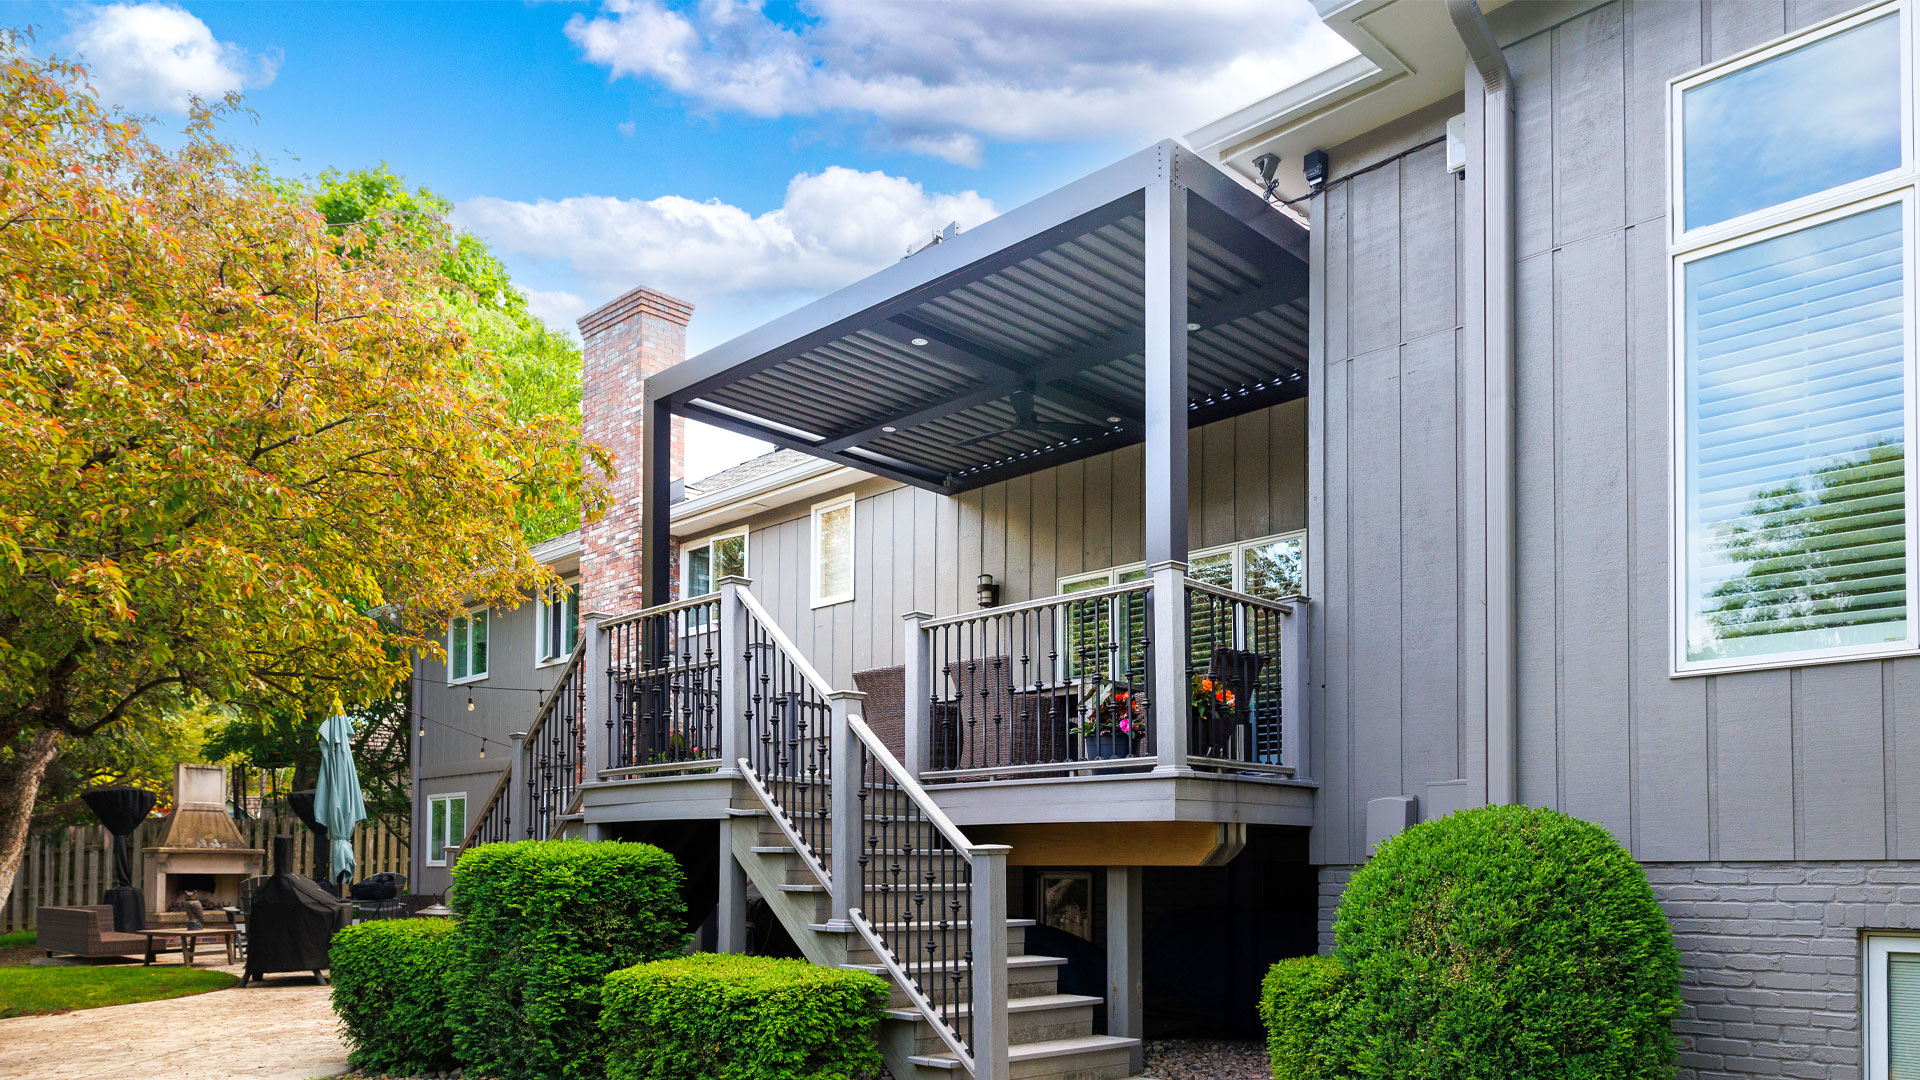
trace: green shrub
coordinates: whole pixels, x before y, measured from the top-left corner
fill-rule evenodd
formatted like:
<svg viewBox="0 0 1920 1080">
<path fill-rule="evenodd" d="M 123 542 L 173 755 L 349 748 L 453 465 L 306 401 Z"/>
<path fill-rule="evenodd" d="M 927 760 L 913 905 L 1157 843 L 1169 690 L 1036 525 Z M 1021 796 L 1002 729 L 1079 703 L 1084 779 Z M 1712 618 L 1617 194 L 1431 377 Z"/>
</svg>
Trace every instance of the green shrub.
<svg viewBox="0 0 1920 1080">
<path fill-rule="evenodd" d="M 1321 1080 L 1335 1075 L 1332 1064 L 1339 1056 L 1332 1042 L 1334 1025 L 1344 1004 L 1347 982 L 1345 970 L 1338 960 L 1329 956 L 1310 956 L 1280 961 L 1269 970 L 1263 982 L 1259 1013 L 1266 1027 L 1273 1075 L 1278 1080 Z"/>
<path fill-rule="evenodd" d="M 602 1075 L 602 1044 L 596 1029 L 603 976 L 621 968 L 678 954 L 686 944 L 681 868 L 668 853 L 646 844 L 567 840 L 487 844 L 462 853 L 453 872 L 453 908 L 463 918 L 451 971 L 449 1012 L 457 1061 L 465 1070 L 508 1080 L 595 1080 Z"/>
<path fill-rule="evenodd" d="M 1678 1008 L 1678 956 L 1662 912 L 1641 868 L 1604 828 L 1555 811 L 1501 805 L 1460 812 L 1411 828 L 1383 845 L 1349 883 L 1334 932 L 1345 984 L 1326 1044 L 1335 1056 L 1333 1075 L 1460 1080 L 1554 1077 L 1558 1080 L 1650 1080 L 1672 1076 L 1675 1060 L 1670 1023 Z"/>
<path fill-rule="evenodd" d="M 844 1080 L 880 1069 L 882 1058 L 873 1036 L 889 997 L 888 983 L 868 973 L 825 968 L 802 961 L 716 954 L 698 954 L 615 971 L 605 982 L 600 1026 L 608 1044 L 606 1067 L 607 1080 Z"/>
<path fill-rule="evenodd" d="M 453 952 L 455 924 L 447 919 L 418 918 L 373 921 L 343 929 L 334 936 L 331 947 L 332 1002 L 351 1050 L 350 1063 L 361 1070 L 407 1075 L 448 1070 L 453 1062 L 452 1034 L 447 1025 L 447 978 Z"/>
</svg>

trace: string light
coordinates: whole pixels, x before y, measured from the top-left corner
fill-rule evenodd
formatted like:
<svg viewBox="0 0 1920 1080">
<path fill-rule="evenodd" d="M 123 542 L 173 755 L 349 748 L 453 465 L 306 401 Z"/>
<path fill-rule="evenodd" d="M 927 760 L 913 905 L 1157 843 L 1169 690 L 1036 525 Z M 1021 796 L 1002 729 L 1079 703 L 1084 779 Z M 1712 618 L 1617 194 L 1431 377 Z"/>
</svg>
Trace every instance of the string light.
<svg viewBox="0 0 1920 1080">
<path fill-rule="evenodd" d="M 470 693 L 467 702 L 466 707 L 469 712 L 475 711 L 475 701 Z"/>
<path fill-rule="evenodd" d="M 485 737 L 481 737 L 480 742 L 479 758 L 483 760 L 486 758 L 486 749 L 487 741 Z"/>
</svg>

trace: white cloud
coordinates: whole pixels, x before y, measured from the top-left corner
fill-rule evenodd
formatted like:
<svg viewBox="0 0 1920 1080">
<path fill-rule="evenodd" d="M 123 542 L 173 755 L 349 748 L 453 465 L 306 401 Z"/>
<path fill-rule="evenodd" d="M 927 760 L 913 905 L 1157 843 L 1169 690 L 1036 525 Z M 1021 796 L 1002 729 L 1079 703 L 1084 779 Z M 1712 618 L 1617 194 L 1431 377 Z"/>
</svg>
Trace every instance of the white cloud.
<svg viewBox="0 0 1920 1080">
<path fill-rule="evenodd" d="M 104 100 L 131 107 L 186 112 L 193 96 L 211 100 L 229 92 L 269 84 L 278 72 L 279 57 L 252 54 L 236 45 L 217 41 L 206 23 L 181 7 L 162 2 L 108 4 L 81 11 L 71 39 L 72 49 L 84 59 Z"/>
<path fill-rule="evenodd" d="M 454 222 L 482 236 L 498 250 L 532 260 L 566 263 L 576 277 L 607 298 L 641 283 L 684 297 L 702 308 L 740 306 L 756 298 L 813 296 L 847 283 L 903 257 L 909 244 L 953 221 L 967 229 L 995 216 L 993 203 L 975 192 L 928 193 L 917 183 L 883 173 L 832 167 L 792 178 L 780 207 L 757 215 L 731 204 L 669 196 L 648 200 L 590 196 L 524 202 L 482 196 L 457 205 Z"/>
<path fill-rule="evenodd" d="M 1052 5 L 1004 2 L 934 4 L 918 0 L 810 0 L 802 6 L 807 20 L 788 25 L 767 17 L 760 0 L 704 0 L 690 14 L 672 10 L 659 0 L 605 0 L 602 13 L 569 18 L 564 31 L 587 59 L 613 74 L 656 82 L 710 110 L 768 117 L 840 114 L 869 119 L 875 137 L 891 145 L 965 164 L 979 163 L 982 138 L 1009 142 L 1097 137 L 1159 138 L 1179 133 L 1353 54 L 1351 48 L 1318 21 L 1305 0 L 1215 0 L 1174 4 L 1159 0 L 1073 0 Z"/>
<path fill-rule="evenodd" d="M 528 310 L 547 325 L 577 338 L 576 320 L 590 309 L 590 305 L 582 298 L 566 290 L 544 290 L 522 287 L 520 290 L 527 300 Z"/>
</svg>

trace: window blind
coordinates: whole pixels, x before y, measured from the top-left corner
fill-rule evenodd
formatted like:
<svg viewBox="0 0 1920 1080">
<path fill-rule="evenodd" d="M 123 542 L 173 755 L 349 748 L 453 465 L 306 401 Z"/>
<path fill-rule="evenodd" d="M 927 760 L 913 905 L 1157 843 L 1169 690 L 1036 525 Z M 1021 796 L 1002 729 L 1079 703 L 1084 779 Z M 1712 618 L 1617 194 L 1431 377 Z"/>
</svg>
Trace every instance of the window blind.
<svg viewBox="0 0 1920 1080">
<path fill-rule="evenodd" d="M 1903 208 L 1896 203 L 1694 261 L 1684 268 L 1688 658 L 1703 659 L 1902 641 L 1906 634 L 1904 408 L 1905 396 Z"/>
<path fill-rule="evenodd" d="M 1886 1039 L 1888 1048 L 1890 1080 L 1920 1080 L 1920 953 L 1890 952 L 1888 958 Z"/>
</svg>

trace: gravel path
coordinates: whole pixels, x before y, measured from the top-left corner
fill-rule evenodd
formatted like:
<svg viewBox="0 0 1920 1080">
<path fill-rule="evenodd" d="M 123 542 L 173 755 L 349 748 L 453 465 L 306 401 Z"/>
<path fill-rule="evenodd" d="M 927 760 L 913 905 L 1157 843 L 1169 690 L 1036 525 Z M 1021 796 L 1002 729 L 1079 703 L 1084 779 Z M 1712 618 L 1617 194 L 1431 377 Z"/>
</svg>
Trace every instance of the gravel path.
<svg viewBox="0 0 1920 1080">
<path fill-rule="evenodd" d="M 1159 1080 L 1271 1080 L 1270 1065 L 1264 1043 L 1257 1039 L 1168 1039 L 1147 1041 L 1144 1046 L 1145 1076 Z"/>
<path fill-rule="evenodd" d="M 347 1053 L 339 1038 L 327 987 L 314 985 L 310 978 L 275 976 L 254 985 L 198 995 L 57 1014 L 0 1019 L 0 1076 L 12 1080 L 120 1080 L 149 1077 L 171 1080 L 308 1080 L 345 1074 Z M 176 955 L 162 958 L 159 963 L 180 963 Z M 239 966 L 219 968 L 240 975 Z"/>
</svg>

